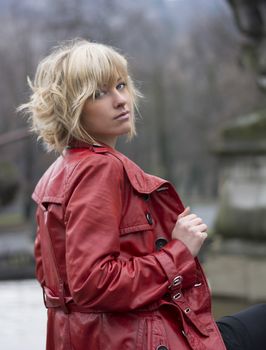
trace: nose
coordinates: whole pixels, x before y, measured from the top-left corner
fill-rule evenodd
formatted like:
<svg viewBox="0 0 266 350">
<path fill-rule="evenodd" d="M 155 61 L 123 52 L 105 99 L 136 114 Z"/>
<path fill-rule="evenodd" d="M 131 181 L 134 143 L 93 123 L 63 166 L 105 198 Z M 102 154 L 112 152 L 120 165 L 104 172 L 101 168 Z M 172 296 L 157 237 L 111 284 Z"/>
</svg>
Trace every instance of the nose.
<svg viewBox="0 0 266 350">
<path fill-rule="evenodd" d="M 115 90 L 113 93 L 113 103 L 115 108 L 121 107 L 122 105 L 122 107 L 126 104 L 127 100 L 123 93 L 120 91 Z"/>
</svg>

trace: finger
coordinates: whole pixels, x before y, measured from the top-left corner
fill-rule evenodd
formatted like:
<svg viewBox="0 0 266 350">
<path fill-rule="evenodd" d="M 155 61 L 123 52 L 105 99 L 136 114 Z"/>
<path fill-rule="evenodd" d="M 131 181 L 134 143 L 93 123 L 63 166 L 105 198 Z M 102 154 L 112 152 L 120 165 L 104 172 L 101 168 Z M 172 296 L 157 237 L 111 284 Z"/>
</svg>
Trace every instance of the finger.
<svg viewBox="0 0 266 350">
<path fill-rule="evenodd" d="M 197 217 L 195 219 L 191 220 L 191 224 L 197 226 L 195 225 L 203 224 L 203 220 L 201 218 Z"/>
<path fill-rule="evenodd" d="M 194 229 L 196 231 L 202 232 L 206 232 L 208 229 L 207 225 L 205 224 L 202 224 L 194 226 L 193 230 Z"/>
<path fill-rule="evenodd" d="M 204 240 L 208 237 L 208 236 L 207 232 L 201 232 L 201 235 Z"/>
<path fill-rule="evenodd" d="M 190 207 L 186 207 L 182 213 L 178 215 L 178 218 L 182 218 L 186 216 L 190 213 Z"/>
<path fill-rule="evenodd" d="M 197 217 L 197 215 L 195 214 L 190 214 L 180 219 L 182 220 L 179 221 L 185 222 L 189 222 L 191 225 L 192 220 L 196 219 Z"/>
<path fill-rule="evenodd" d="M 200 231 L 196 231 L 195 234 L 203 240 L 205 240 L 206 239 L 208 235 L 206 231 L 202 232 Z"/>
</svg>

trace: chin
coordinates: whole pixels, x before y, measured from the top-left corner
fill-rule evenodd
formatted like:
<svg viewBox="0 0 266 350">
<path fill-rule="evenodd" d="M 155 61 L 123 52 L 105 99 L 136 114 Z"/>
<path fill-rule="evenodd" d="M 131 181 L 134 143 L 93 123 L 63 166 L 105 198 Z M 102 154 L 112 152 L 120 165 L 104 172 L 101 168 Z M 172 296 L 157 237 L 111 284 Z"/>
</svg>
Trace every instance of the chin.
<svg viewBox="0 0 266 350">
<path fill-rule="evenodd" d="M 123 128 L 123 131 L 122 129 L 120 135 L 124 135 L 130 133 L 131 131 L 131 126 Z"/>
</svg>

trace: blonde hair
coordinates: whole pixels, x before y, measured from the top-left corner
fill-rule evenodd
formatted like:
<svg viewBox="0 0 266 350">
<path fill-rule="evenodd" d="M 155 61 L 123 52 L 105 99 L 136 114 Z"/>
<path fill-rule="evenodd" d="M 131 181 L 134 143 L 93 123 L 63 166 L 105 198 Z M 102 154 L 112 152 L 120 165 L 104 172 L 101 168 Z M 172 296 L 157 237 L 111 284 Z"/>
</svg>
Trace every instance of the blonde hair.
<svg viewBox="0 0 266 350">
<path fill-rule="evenodd" d="M 127 60 L 113 48 L 109 46 L 80 39 L 76 39 L 55 48 L 52 53 L 42 60 L 37 67 L 35 78 L 33 84 L 28 77 L 28 82 L 32 92 L 29 102 L 18 107 L 18 111 L 22 111 L 29 115 L 29 121 L 32 129 L 45 144 L 48 151 L 55 150 L 61 153 L 71 140 L 74 139 L 87 142 L 93 144 L 95 141 L 92 136 L 88 134 L 82 125 L 81 120 L 81 115 L 84 104 L 88 98 L 95 98 L 95 94 L 98 89 L 105 85 L 110 86 L 117 82 L 117 78 L 122 78 L 126 82 L 132 101 L 132 105 L 136 106 L 137 98 L 140 95 L 135 87 L 133 82 L 128 73 Z M 131 131 L 127 134 L 130 140 L 136 133 L 135 124 L 135 118 L 133 114 L 132 119 Z"/>
</svg>

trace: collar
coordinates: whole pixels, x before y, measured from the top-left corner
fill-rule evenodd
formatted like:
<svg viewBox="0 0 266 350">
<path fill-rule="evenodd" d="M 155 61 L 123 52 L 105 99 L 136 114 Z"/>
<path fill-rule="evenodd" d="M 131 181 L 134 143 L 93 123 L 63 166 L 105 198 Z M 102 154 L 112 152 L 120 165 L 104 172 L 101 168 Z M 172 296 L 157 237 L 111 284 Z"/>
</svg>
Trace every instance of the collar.
<svg viewBox="0 0 266 350">
<path fill-rule="evenodd" d="M 87 148 L 96 153 L 105 153 L 109 150 L 115 150 L 109 146 L 105 144 L 91 144 L 87 142 L 79 140 L 74 139 L 72 140 L 71 140 L 66 148 L 66 149 Z"/>
<path fill-rule="evenodd" d="M 121 162 L 129 180 L 131 184 L 136 191 L 140 193 L 147 194 L 152 192 L 156 190 L 163 185 L 167 184 L 169 185 L 168 181 L 162 179 L 158 177 L 150 175 L 146 173 L 136 164 L 124 155 L 118 151 L 111 147 L 105 144 L 90 144 L 83 141 L 76 140 L 72 140 L 67 148 L 69 149 L 78 148 L 87 148 L 96 153 L 108 153 L 115 157 Z"/>
</svg>

